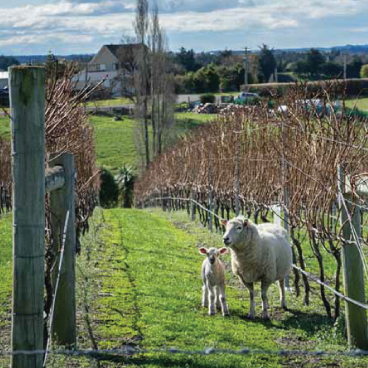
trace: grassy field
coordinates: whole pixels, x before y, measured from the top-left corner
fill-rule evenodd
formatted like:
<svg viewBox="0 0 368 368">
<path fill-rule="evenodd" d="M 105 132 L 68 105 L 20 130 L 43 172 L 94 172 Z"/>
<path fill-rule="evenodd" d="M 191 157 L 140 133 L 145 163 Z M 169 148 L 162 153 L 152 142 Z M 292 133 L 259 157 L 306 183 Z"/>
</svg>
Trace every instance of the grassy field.
<svg viewBox="0 0 368 368">
<path fill-rule="evenodd" d="M 103 211 L 97 209 L 90 225 L 90 231 L 82 240 L 82 254 L 77 258 L 78 348 L 118 349 L 127 346 L 153 351 L 127 358 L 109 357 L 100 356 L 98 364 L 94 359 L 49 357 L 48 367 L 56 368 L 67 367 L 147 367 L 151 368 L 168 367 L 196 367 L 201 368 L 224 367 L 314 367 L 367 367 L 368 358 L 359 358 L 308 356 L 281 356 L 265 354 L 256 354 L 242 356 L 226 354 L 201 355 L 191 354 L 175 354 L 152 350 L 175 348 L 185 350 L 202 350 L 209 347 L 237 350 L 244 348 L 262 350 L 300 350 L 336 352 L 346 351 L 347 345 L 340 328 L 335 326 L 326 318 L 316 285 L 312 285 L 311 306 L 302 306 L 302 298 L 296 298 L 294 294 L 288 294 L 289 311 L 285 312 L 279 307 L 278 289 L 274 284 L 269 291 L 270 313 L 271 320 L 265 322 L 260 318 L 261 306 L 258 285 L 256 301 L 256 321 L 251 321 L 246 318 L 249 308 L 248 293 L 244 291 L 230 271 L 229 255 L 223 257 L 227 271 L 227 296 L 231 316 L 223 318 L 220 313 L 210 317 L 201 306 L 201 286 L 200 271 L 203 258 L 197 250 L 200 245 L 221 247 L 221 235 L 211 234 L 198 223 L 191 223 L 184 212 L 164 213 L 159 210 L 135 210 L 113 209 Z M 9 336 L 11 268 L 10 235 L 11 224 L 8 217 L 0 231 L 6 241 L 1 254 L 0 274 L 5 282 L 1 284 L 0 307 L 4 328 L 0 338 L 1 348 L 8 346 Z M 0 366 L 5 366 L 8 360 L 0 358 Z"/>
<path fill-rule="evenodd" d="M 91 116 L 90 121 L 94 128 L 97 156 L 97 164 L 107 166 L 114 172 L 125 164 L 127 164 L 137 169 L 139 157 L 135 143 L 135 121 L 128 117 L 124 117 L 122 121 L 114 121 L 112 117 L 100 116 Z M 174 132 L 174 136 L 185 134 L 189 131 L 197 127 L 215 119 L 217 115 L 189 113 L 176 114 L 176 123 Z"/>
<path fill-rule="evenodd" d="M 10 138 L 10 122 L 8 117 L 0 116 L 0 138 L 7 140 L 11 139 Z"/>
<path fill-rule="evenodd" d="M 346 101 L 346 106 L 350 108 L 357 108 L 360 110 L 364 111 L 368 111 L 368 98 L 353 98 L 355 99 L 350 99 Z"/>
<path fill-rule="evenodd" d="M 89 101 L 87 104 L 88 107 L 95 107 L 112 106 L 116 106 L 128 104 L 132 104 L 132 102 L 131 100 L 127 98 L 120 97 L 118 98 L 109 99 L 105 100 L 93 101 Z"/>
</svg>

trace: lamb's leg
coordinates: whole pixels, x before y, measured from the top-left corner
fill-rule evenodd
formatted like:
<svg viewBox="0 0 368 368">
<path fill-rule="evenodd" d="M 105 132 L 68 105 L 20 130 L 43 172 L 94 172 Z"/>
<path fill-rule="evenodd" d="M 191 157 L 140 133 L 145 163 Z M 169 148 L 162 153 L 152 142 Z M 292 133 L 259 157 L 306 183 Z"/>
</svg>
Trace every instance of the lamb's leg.
<svg viewBox="0 0 368 368">
<path fill-rule="evenodd" d="M 221 293 L 220 288 L 218 285 L 216 288 L 216 305 L 217 309 L 220 309 L 221 308 L 220 297 Z"/>
<path fill-rule="evenodd" d="M 261 282 L 261 289 L 262 307 L 262 316 L 264 320 L 265 320 L 269 319 L 268 313 L 267 308 L 268 310 L 268 304 L 267 291 L 270 284 L 268 283 Z"/>
<path fill-rule="evenodd" d="M 202 307 L 207 307 L 208 303 L 208 289 L 206 285 L 204 284 L 202 288 Z"/>
<path fill-rule="evenodd" d="M 214 315 L 216 313 L 215 298 L 215 288 L 213 287 L 209 287 L 208 293 L 209 307 L 209 315 Z"/>
<path fill-rule="evenodd" d="M 252 283 L 244 283 L 244 284 L 248 289 L 250 297 L 250 312 L 248 316 L 250 319 L 254 320 L 255 318 L 255 309 L 254 292 L 254 284 Z"/>
<path fill-rule="evenodd" d="M 222 286 L 218 288 L 220 292 L 220 298 L 221 308 L 223 316 L 229 316 L 229 312 L 227 303 L 226 299 L 225 290 L 225 285 Z"/>
<path fill-rule="evenodd" d="M 279 285 L 280 297 L 281 307 L 285 310 L 287 310 L 286 296 L 285 293 L 284 279 L 280 280 L 279 281 Z"/>
</svg>

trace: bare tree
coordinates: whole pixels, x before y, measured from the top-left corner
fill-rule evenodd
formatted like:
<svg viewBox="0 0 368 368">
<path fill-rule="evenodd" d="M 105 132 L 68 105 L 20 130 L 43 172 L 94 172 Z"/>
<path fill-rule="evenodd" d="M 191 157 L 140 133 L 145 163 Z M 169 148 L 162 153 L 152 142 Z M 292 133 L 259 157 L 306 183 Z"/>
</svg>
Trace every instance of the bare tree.
<svg viewBox="0 0 368 368">
<path fill-rule="evenodd" d="M 150 161 L 149 130 L 148 132 L 148 81 L 149 77 L 148 72 L 148 50 L 146 45 L 147 41 L 149 23 L 148 12 L 148 4 L 147 0 L 137 0 L 136 18 L 134 24 L 137 42 L 140 46 L 136 53 L 136 59 L 137 69 L 135 74 L 136 76 L 136 81 L 135 85 L 136 89 L 136 96 L 137 100 L 136 105 L 136 112 L 138 121 L 143 123 L 143 138 L 145 150 L 145 161 L 146 167 L 149 167 Z"/>
<path fill-rule="evenodd" d="M 151 98 L 151 117 L 153 141 L 153 150 L 154 154 L 161 154 L 163 148 L 164 136 L 169 133 L 169 127 L 173 125 L 174 121 L 173 106 L 175 102 L 173 78 L 169 72 L 170 68 L 167 53 L 168 48 L 166 35 L 160 25 L 159 18 L 159 10 L 156 3 L 152 10 L 151 15 L 149 44 L 150 46 L 150 76 Z"/>
</svg>

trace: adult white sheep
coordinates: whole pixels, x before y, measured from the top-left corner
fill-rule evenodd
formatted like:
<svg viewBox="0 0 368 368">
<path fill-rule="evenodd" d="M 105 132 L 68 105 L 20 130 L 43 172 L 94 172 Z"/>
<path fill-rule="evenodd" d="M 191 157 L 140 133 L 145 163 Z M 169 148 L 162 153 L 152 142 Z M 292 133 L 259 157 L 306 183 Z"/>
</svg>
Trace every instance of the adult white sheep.
<svg viewBox="0 0 368 368">
<path fill-rule="evenodd" d="M 280 296 L 281 306 L 286 310 L 286 301 L 284 283 L 284 279 L 291 269 L 292 261 L 292 254 L 291 247 L 287 239 L 286 231 L 277 225 L 269 224 L 256 225 L 249 220 L 239 216 L 229 221 L 224 221 L 223 225 L 227 228 L 222 240 L 229 249 L 230 247 L 232 268 L 233 273 L 238 276 L 242 284 L 248 288 L 250 296 L 250 309 L 249 318 L 254 319 L 255 315 L 254 288 L 254 283 L 260 281 L 261 283 L 262 311 L 262 315 L 264 319 L 268 319 L 268 308 L 267 291 L 270 285 L 275 281 L 279 281 Z"/>
</svg>

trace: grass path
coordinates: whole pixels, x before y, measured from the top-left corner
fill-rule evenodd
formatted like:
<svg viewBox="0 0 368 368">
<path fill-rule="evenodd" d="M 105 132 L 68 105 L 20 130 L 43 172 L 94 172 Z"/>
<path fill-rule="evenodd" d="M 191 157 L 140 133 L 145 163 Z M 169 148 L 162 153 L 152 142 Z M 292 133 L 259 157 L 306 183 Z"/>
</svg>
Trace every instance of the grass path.
<svg viewBox="0 0 368 368">
<path fill-rule="evenodd" d="M 260 296 L 257 297 L 257 318 L 255 322 L 245 319 L 249 308 L 248 296 L 228 271 L 227 292 L 231 317 L 223 318 L 220 313 L 210 318 L 200 304 L 201 294 L 200 268 L 203 259 L 198 252 L 198 245 L 221 246 L 221 236 L 210 234 L 198 224 L 189 223 L 185 214 L 166 214 L 159 211 L 149 211 L 114 209 L 104 212 L 103 226 L 98 233 L 98 240 L 91 238 L 93 230 L 84 241 L 84 255 L 79 261 L 84 272 L 90 273 L 88 278 L 93 281 L 89 288 L 91 292 L 91 322 L 94 338 L 99 348 L 120 348 L 127 344 L 145 349 L 166 348 L 173 347 L 188 350 L 196 350 L 211 347 L 227 349 L 238 349 L 245 348 L 267 350 L 288 349 L 342 351 L 347 348 L 346 343 L 325 316 L 321 301 L 314 297 L 310 307 L 302 306 L 302 301 L 289 294 L 290 312 L 283 312 L 279 306 L 277 286 L 270 287 L 271 322 L 265 322 L 260 319 Z M 103 367 L 118 367 L 128 364 L 133 367 L 312 367 L 359 367 L 359 360 L 346 358 L 284 357 L 269 355 L 236 356 L 227 354 L 203 356 L 195 355 L 176 355 L 165 353 L 151 353 L 128 359 L 105 361 Z M 225 256 L 225 262 L 229 270 L 229 256 Z M 318 294 L 316 287 L 313 294 Z"/>
<path fill-rule="evenodd" d="M 227 294 L 231 317 L 225 318 L 219 313 L 211 318 L 201 306 L 201 284 L 200 273 L 202 258 L 198 251 L 199 245 L 221 247 L 221 235 L 211 234 L 199 224 L 190 222 L 185 213 L 164 213 L 158 210 L 115 209 L 102 211 L 97 209 L 90 223 L 90 231 L 82 238 L 82 252 L 77 259 L 77 312 L 78 348 L 118 349 L 128 345 L 148 350 L 174 348 L 193 351 L 211 347 L 236 350 L 244 348 L 264 350 L 305 350 L 346 351 L 347 345 L 339 330 L 327 319 L 318 295 L 318 288 L 312 285 L 311 306 L 302 306 L 302 298 L 296 298 L 294 294 L 288 294 L 290 311 L 284 313 L 279 306 L 277 285 L 273 285 L 269 291 L 271 321 L 265 322 L 261 318 L 260 298 L 257 294 L 256 321 L 250 321 L 245 317 L 249 309 L 248 294 L 243 291 L 229 270 L 230 255 L 223 257 L 227 270 Z M 48 368 L 77 367 L 103 368 L 120 367 L 146 367 L 150 368 L 169 367 L 211 368 L 216 367 L 303 367 L 307 368 L 334 367 L 368 367 L 368 360 L 336 357 L 286 357 L 261 354 L 240 356 L 227 354 L 201 355 L 173 354 L 162 352 L 151 352 L 128 358 L 99 356 L 99 359 L 49 357 Z M 2 240 L 0 251 L 0 319 L 0 350 L 8 350 L 10 338 L 11 244 L 11 219 L 8 215 L 4 221 L 0 221 L 0 233 Z M 0 358 L 0 367 L 7 366 L 9 361 Z"/>
</svg>

